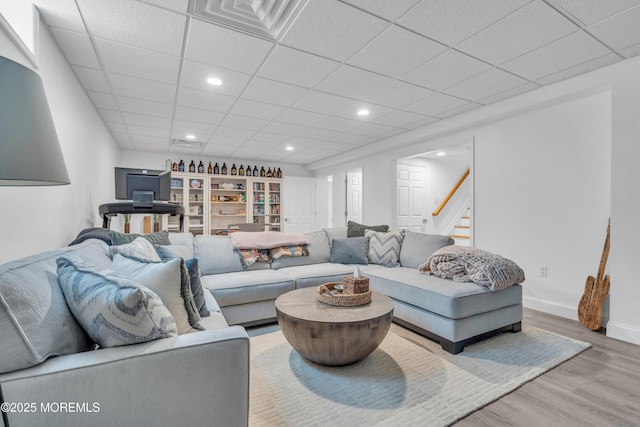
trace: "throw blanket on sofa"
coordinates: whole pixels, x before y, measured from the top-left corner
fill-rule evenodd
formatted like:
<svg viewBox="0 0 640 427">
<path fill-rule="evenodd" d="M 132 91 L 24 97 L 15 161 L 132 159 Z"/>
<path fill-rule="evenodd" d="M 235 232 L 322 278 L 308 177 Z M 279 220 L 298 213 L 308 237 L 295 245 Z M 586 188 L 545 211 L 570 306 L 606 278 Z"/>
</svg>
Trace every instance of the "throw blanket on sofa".
<svg viewBox="0 0 640 427">
<path fill-rule="evenodd" d="M 309 243 L 308 237 L 301 233 L 285 232 L 269 231 L 262 232 L 236 232 L 230 234 L 232 244 L 234 249 L 269 249 L 286 246 L 297 245 L 305 245 Z"/>
<path fill-rule="evenodd" d="M 490 252 L 475 248 L 450 245 L 435 251 L 426 262 L 419 267 L 419 271 L 424 274 L 433 275 L 461 282 L 474 282 L 488 287 L 493 291 L 499 290 L 515 284 L 522 283 L 525 279 L 523 270 L 512 261 Z"/>
</svg>

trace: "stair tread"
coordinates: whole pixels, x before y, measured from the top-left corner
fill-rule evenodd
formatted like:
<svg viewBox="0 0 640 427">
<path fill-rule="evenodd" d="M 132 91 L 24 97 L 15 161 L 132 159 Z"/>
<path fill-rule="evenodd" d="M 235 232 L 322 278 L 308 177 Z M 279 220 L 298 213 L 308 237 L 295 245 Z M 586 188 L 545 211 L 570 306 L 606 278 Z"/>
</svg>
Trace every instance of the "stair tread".
<svg viewBox="0 0 640 427">
<path fill-rule="evenodd" d="M 449 236 L 449 237 L 453 238 L 470 239 L 470 236 L 459 235 L 451 234 L 447 236 Z"/>
<path fill-rule="evenodd" d="M 459 218 L 464 219 L 469 219 L 472 217 L 468 216 L 462 216 Z"/>
<path fill-rule="evenodd" d="M 468 229 L 471 227 L 468 225 L 456 225 L 453 227 L 458 228 L 463 228 Z"/>
</svg>

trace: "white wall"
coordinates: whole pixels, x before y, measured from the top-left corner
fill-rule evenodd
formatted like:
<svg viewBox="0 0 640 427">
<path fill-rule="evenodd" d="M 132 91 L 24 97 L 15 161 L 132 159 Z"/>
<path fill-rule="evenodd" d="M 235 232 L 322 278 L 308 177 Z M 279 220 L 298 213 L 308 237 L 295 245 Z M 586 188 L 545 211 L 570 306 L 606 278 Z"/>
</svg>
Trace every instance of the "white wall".
<svg viewBox="0 0 640 427">
<path fill-rule="evenodd" d="M 97 211 L 99 205 L 112 200 L 114 192 L 113 179 L 107 179 L 116 162 L 119 151 L 108 130 L 45 26 L 39 25 L 39 67 L 37 71 L 42 80 L 71 182 L 68 186 L 38 187 L 0 187 L 0 198 L 3 202 L 3 208 L 0 214 L 0 234 L 3 238 L 0 248 L 0 263 L 39 252 L 64 246 L 74 239 L 78 232 L 83 228 L 102 225 Z M 0 54 L 28 67 L 33 67 L 18 50 L 15 43 L 0 29 Z"/>
</svg>

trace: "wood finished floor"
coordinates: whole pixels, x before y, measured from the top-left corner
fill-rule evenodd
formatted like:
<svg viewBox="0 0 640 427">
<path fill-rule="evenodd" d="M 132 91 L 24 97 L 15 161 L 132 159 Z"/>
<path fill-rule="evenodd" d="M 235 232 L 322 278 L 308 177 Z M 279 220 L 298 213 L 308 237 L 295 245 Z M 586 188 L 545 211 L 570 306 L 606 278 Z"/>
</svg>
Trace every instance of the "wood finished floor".
<svg viewBox="0 0 640 427">
<path fill-rule="evenodd" d="M 578 322 L 531 310 L 525 309 L 523 323 L 563 335 L 591 343 L 592 347 L 493 403 L 471 414 L 457 423 L 455 427 L 512 426 L 534 427 L 543 426 L 579 427 L 594 426 L 640 426 L 640 346 L 609 338 L 601 333 L 588 330 Z"/>
</svg>

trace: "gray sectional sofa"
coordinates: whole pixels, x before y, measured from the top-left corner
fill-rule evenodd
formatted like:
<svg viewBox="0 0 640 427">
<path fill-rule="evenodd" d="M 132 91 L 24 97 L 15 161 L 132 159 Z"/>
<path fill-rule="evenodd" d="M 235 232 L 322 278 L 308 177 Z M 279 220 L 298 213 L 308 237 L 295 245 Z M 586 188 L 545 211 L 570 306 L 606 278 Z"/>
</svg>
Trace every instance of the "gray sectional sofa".
<svg viewBox="0 0 640 427">
<path fill-rule="evenodd" d="M 275 321 L 274 301 L 279 295 L 297 288 L 341 281 L 344 275 L 353 273 L 355 265 L 332 262 L 332 240 L 346 238 L 347 228 L 333 228 L 307 234 L 309 256 L 283 257 L 270 263 L 257 263 L 245 269 L 233 248 L 229 237 L 205 236 L 177 233 L 168 235 L 172 245 L 197 259 L 203 275 L 201 279 L 210 316 L 200 319 L 203 330 L 144 343 L 91 351 L 93 344 L 68 307 L 57 277 L 56 258 L 73 257 L 105 269 L 112 267 L 108 244 L 96 238 L 73 246 L 20 259 L 0 266 L 0 400 L 13 406 L 2 412 L 2 426 L 134 425 L 138 426 L 183 425 L 242 426 L 248 423 L 249 391 L 249 339 L 243 327 Z M 458 353 L 469 343 L 501 330 L 519 331 L 522 317 L 522 289 L 518 284 L 496 292 L 472 283 L 458 283 L 419 273 L 418 268 L 436 249 L 452 243 L 448 237 L 405 232 L 399 254 L 399 266 L 391 267 L 375 264 L 359 265 L 361 272 L 370 278 L 371 288 L 392 298 L 395 304 L 394 321 L 438 341 L 449 352 Z"/>
</svg>

